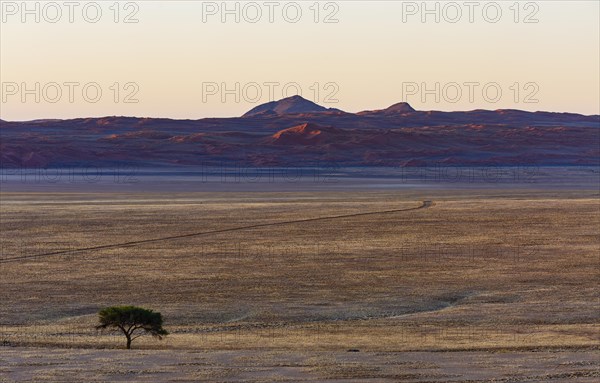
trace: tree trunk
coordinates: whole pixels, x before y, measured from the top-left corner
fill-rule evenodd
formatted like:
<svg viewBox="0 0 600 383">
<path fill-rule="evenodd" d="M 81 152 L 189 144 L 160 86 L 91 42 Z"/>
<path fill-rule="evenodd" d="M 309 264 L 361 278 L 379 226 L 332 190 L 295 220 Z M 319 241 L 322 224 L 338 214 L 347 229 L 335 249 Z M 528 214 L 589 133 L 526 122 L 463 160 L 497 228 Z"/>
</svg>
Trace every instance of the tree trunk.
<svg viewBox="0 0 600 383">
<path fill-rule="evenodd" d="M 132 340 L 130 336 L 128 335 L 126 335 L 127 339 L 126 349 L 127 347 L 127 349 L 131 349 L 131 344 Z"/>
</svg>

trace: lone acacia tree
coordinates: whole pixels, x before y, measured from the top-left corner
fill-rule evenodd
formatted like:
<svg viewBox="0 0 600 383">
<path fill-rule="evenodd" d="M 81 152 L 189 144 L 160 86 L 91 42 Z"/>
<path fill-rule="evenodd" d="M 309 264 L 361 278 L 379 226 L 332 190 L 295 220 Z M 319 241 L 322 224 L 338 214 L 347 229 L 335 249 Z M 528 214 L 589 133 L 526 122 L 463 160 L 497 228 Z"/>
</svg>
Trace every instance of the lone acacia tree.
<svg viewBox="0 0 600 383">
<path fill-rule="evenodd" d="M 166 330 L 162 328 L 163 319 L 161 314 L 148 309 L 132 306 L 115 306 L 102 309 L 99 313 L 99 317 L 100 325 L 96 326 L 97 329 L 105 329 L 111 327 L 120 329 L 124 334 L 127 340 L 126 348 L 131 349 L 131 341 L 143 335 L 149 334 L 159 339 L 169 334 Z"/>
</svg>

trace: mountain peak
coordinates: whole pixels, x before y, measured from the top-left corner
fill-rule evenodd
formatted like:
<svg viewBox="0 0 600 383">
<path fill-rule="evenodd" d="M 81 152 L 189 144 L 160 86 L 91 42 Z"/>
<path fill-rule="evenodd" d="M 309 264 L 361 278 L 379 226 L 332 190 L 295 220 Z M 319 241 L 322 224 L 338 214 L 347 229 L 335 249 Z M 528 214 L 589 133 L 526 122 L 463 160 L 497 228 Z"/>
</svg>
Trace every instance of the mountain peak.
<svg viewBox="0 0 600 383">
<path fill-rule="evenodd" d="M 271 114 L 280 115 L 296 113 L 307 113 L 324 112 L 330 110 L 306 99 L 298 95 L 288 97 L 277 101 L 273 101 L 257 106 L 246 113 L 241 117 L 247 117 L 265 114 Z"/>
<path fill-rule="evenodd" d="M 416 110 L 410 106 L 407 102 L 399 102 L 385 109 L 386 112 L 401 113 L 415 112 Z"/>
<path fill-rule="evenodd" d="M 407 102 L 400 102 L 395 104 L 394 104 L 389 107 L 385 109 L 375 110 L 369 110 L 357 113 L 359 115 L 365 115 L 382 114 L 386 115 L 395 114 L 400 114 L 416 112 L 416 110 L 410 106 Z"/>
</svg>

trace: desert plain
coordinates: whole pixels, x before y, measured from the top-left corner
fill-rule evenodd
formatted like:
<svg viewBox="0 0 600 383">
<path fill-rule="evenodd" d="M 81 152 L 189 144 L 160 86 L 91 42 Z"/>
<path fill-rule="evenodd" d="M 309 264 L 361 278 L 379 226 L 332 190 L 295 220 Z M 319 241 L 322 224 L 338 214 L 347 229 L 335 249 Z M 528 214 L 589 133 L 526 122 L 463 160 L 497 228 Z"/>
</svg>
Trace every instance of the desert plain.
<svg viewBox="0 0 600 383">
<path fill-rule="evenodd" d="M 348 190 L 331 188 L 318 191 L 225 191 L 113 190 L 3 191 L 1 195 L 0 324 L 0 381 L 65 382 L 596 382 L 600 376 L 599 323 L 600 197 L 594 180 L 583 187 L 547 187 L 540 185 L 459 188 L 454 185 L 414 188 Z M 124 350 L 124 337 L 115 332 L 95 330 L 99 308 L 132 304 L 162 312 L 169 335 L 163 341 L 144 336 L 134 341 L 132 350 Z"/>
</svg>

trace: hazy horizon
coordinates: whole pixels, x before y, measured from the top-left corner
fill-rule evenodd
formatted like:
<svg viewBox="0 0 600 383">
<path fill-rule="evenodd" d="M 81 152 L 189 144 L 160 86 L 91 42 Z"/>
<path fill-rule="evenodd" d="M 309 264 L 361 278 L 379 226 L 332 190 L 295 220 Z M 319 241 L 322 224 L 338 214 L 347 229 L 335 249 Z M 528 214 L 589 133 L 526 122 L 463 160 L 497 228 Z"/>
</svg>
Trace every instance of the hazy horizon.
<svg viewBox="0 0 600 383">
<path fill-rule="evenodd" d="M 20 9 L 21 2 L 3 1 L 0 46 L 0 75 L 2 79 L 2 104 L 0 118 L 9 121 L 114 116 L 138 116 L 158 118 L 189 119 L 239 116 L 259 104 L 297 94 L 322 106 L 353 112 L 382 109 L 403 100 L 418 110 L 460 111 L 509 109 L 577 113 L 587 115 L 600 115 L 599 67 L 600 41 L 598 23 L 599 2 L 587 1 L 561 1 L 521 2 L 517 8 L 512 2 L 480 2 L 471 10 L 462 3 L 429 2 L 428 9 L 420 9 L 422 2 L 349 1 L 325 2 L 280 2 L 271 10 L 261 2 L 229 2 L 230 9 L 221 9 L 221 2 L 157 1 L 119 2 L 118 11 L 112 3 L 98 3 L 101 16 L 95 21 L 96 8 L 82 3 L 71 12 L 62 3 L 42 2 L 28 3 L 30 14 Z M 81 95 L 84 87 L 93 95 L 100 89 L 100 98 L 88 101 Z"/>
<path fill-rule="evenodd" d="M 41 118 L 29 120 L 26 119 L 22 120 L 8 120 L 0 117 L 1 121 L 10 122 L 29 122 L 33 121 L 56 120 L 87 119 L 85 118 L 108 118 L 113 117 L 136 118 L 166 119 L 177 120 L 191 120 L 212 119 L 216 118 L 219 119 L 242 118 L 245 110 L 242 114 L 234 116 L 221 116 L 217 117 L 209 116 L 194 118 L 178 117 L 174 118 L 168 117 L 136 115 L 107 115 L 85 116 L 80 116 L 65 118 Z M 513 110 L 523 111 L 535 113 L 539 112 L 542 113 L 554 113 L 577 114 L 585 116 L 599 116 L 600 114 L 592 114 L 588 115 L 579 113 L 576 113 L 565 111 L 531 110 L 532 111 L 521 109 L 505 108 L 507 109 L 481 109 L 459 110 L 422 110 L 416 109 L 415 112 L 464 112 L 487 111 Z M 343 112 L 355 114 L 372 110 L 368 109 L 363 109 L 365 110 L 352 111 L 352 112 L 344 110 L 341 111 Z M 373 110 L 383 110 L 393 105 L 392 104 L 384 107 L 372 109 Z M 273 100 L 277 102 L 281 100 Z"/>
</svg>

